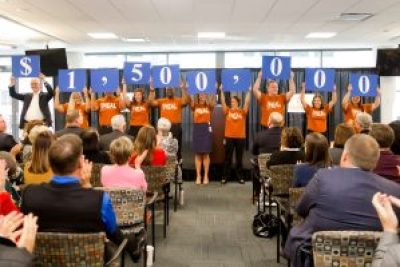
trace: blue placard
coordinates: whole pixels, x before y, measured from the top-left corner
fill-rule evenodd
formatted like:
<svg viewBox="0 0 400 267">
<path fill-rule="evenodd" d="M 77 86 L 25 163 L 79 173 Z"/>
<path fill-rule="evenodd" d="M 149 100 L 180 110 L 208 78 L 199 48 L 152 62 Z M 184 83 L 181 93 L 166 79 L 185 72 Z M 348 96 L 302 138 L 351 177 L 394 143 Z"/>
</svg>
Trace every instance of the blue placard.
<svg viewBox="0 0 400 267">
<path fill-rule="evenodd" d="M 17 78 L 26 77 L 39 77 L 40 73 L 40 56 L 36 55 L 32 55 L 34 56 L 12 56 L 12 75 Z"/>
<path fill-rule="evenodd" d="M 63 69 L 58 71 L 58 85 L 61 93 L 62 92 L 82 92 L 83 88 L 87 87 L 86 86 L 87 74 L 85 69 Z"/>
<path fill-rule="evenodd" d="M 153 86 L 156 88 L 173 87 L 179 87 L 180 81 L 180 70 L 179 65 L 163 65 L 159 66 L 153 66 L 151 69 L 151 74 L 153 82 Z"/>
<path fill-rule="evenodd" d="M 91 70 L 91 88 L 92 88 L 94 92 L 116 92 L 118 87 L 119 87 L 119 73 L 118 69 L 95 69 Z"/>
<path fill-rule="evenodd" d="M 150 63 L 140 62 L 125 62 L 123 71 L 124 77 L 126 84 L 135 84 L 148 85 L 150 80 Z"/>
<path fill-rule="evenodd" d="M 216 92 L 216 74 L 214 70 L 212 71 L 193 71 L 189 72 L 186 74 L 186 78 L 188 89 L 189 94 L 191 95 L 200 94 L 198 93 L 215 94 Z"/>
<path fill-rule="evenodd" d="M 306 84 L 305 82 L 306 90 L 309 91 L 332 91 L 334 87 L 334 79 L 335 73 L 334 69 L 318 68 L 307 68 L 305 71 L 305 76 Z"/>
<path fill-rule="evenodd" d="M 250 86 L 251 86 L 251 73 L 249 69 L 223 69 L 221 75 L 222 84 L 224 91 L 248 91 Z"/>
<path fill-rule="evenodd" d="M 376 96 L 377 94 L 378 80 L 378 76 L 376 75 L 371 75 L 357 74 L 353 73 L 350 77 L 350 82 L 352 86 L 352 91 L 351 95 L 354 96 Z"/>
<path fill-rule="evenodd" d="M 291 58 L 289 57 L 277 56 L 263 56 L 262 59 L 262 75 L 263 79 L 282 80 L 289 80 L 290 78 L 291 66 Z"/>
</svg>

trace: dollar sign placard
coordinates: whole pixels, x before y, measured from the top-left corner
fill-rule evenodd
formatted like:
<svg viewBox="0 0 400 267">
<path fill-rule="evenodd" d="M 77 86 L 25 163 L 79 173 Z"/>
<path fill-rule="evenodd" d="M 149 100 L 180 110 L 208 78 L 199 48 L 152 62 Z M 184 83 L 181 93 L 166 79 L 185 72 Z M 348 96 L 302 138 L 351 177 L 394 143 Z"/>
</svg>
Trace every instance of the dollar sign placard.
<svg viewBox="0 0 400 267">
<path fill-rule="evenodd" d="M 34 55 L 32 56 L 13 56 L 12 59 L 12 70 L 13 76 L 18 78 L 27 77 L 39 77 L 40 71 L 40 56 Z"/>
</svg>

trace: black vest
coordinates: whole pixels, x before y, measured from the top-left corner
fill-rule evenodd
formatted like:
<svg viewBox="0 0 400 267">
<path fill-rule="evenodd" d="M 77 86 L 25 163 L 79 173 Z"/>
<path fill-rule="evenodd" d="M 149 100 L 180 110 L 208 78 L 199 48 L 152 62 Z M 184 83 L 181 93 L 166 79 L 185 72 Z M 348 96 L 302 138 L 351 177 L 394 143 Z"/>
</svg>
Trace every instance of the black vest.
<svg viewBox="0 0 400 267">
<path fill-rule="evenodd" d="M 39 231 L 58 232 L 94 232 L 105 231 L 105 226 L 102 221 L 101 212 L 103 192 L 91 189 L 81 188 L 79 183 L 60 185 L 53 183 L 46 184 L 45 183 L 38 185 L 28 185 L 23 192 L 22 199 L 22 205 L 21 210 L 24 214 L 33 213 L 38 219 Z"/>
</svg>

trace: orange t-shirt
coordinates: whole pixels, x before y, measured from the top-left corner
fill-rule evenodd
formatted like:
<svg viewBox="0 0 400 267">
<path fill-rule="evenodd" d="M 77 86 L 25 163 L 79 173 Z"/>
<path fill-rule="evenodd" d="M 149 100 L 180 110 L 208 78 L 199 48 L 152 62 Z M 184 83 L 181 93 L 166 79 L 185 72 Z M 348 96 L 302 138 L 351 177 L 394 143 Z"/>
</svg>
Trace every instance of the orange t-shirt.
<svg viewBox="0 0 400 267">
<path fill-rule="evenodd" d="M 176 98 L 170 99 L 168 98 L 158 99 L 158 105 L 160 109 L 160 117 L 163 117 L 168 119 L 172 123 L 181 123 L 182 119 L 182 99 L 180 98 Z"/>
<path fill-rule="evenodd" d="M 119 97 L 111 96 L 106 96 L 96 100 L 96 104 L 100 107 L 98 112 L 99 116 L 99 125 L 102 126 L 111 126 L 111 118 L 116 115 L 120 114 L 120 104 Z"/>
<path fill-rule="evenodd" d="M 144 126 L 149 124 L 149 107 L 147 103 L 143 103 L 139 104 L 132 104 L 131 107 L 131 114 L 130 125 L 133 126 Z"/>
<path fill-rule="evenodd" d="M 345 116 L 344 121 L 345 119 L 345 123 L 351 124 L 353 125 L 355 120 L 356 114 L 359 112 L 366 112 L 370 114 L 372 113 L 372 108 L 373 104 L 363 104 L 362 103 L 361 108 L 353 106 L 351 103 L 349 103 L 346 110 L 345 108 L 343 111 Z"/>
<path fill-rule="evenodd" d="M 323 108 L 324 109 L 320 110 L 316 109 L 309 105 L 307 105 L 305 109 L 307 120 L 307 129 L 314 132 L 325 133 L 327 130 L 327 116 L 331 109 L 329 108 L 329 104 L 325 104 Z"/>
<path fill-rule="evenodd" d="M 89 127 L 88 117 L 88 113 L 84 104 L 77 104 L 76 102 L 75 106 L 75 110 L 78 110 L 79 113 L 82 118 L 82 122 L 80 126 L 81 128 L 85 128 Z M 63 110 L 62 112 L 65 113 L 67 113 L 69 103 L 65 103 L 61 105 Z"/>
<path fill-rule="evenodd" d="M 262 94 L 261 97 L 260 101 L 259 101 L 261 105 L 261 125 L 268 127 L 268 123 L 270 114 L 273 112 L 277 112 L 281 113 L 284 118 L 285 107 L 286 105 L 286 95 L 282 94 L 280 95 L 270 96 L 266 94 Z"/>
<path fill-rule="evenodd" d="M 246 123 L 246 118 L 247 112 L 246 112 L 242 109 L 232 109 L 228 108 L 225 113 L 225 137 L 230 138 L 245 139 L 246 137 L 245 129 Z"/>
<path fill-rule="evenodd" d="M 211 114 L 212 110 L 210 106 L 208 105 L 195 104 L 194 109 L 193 107 L 194 123 L 197 124 L 210 123 L 211 119 Z"/>
</svg>

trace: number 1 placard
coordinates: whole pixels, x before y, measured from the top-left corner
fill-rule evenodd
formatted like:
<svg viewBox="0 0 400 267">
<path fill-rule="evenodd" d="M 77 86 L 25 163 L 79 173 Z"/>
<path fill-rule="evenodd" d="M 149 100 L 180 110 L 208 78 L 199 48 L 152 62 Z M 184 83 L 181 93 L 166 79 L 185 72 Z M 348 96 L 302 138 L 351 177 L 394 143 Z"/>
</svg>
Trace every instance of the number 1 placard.
<svg viewBox="0 0 400 267">
<path fill-rule="evenodd" d="M 86 86 L 87 74 L 85 69 L 63 69 L 58 71 L 58 83 L 60 91 L 61 92 L 81 92 Z"/>
</svg>

